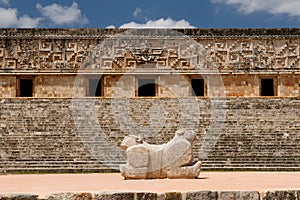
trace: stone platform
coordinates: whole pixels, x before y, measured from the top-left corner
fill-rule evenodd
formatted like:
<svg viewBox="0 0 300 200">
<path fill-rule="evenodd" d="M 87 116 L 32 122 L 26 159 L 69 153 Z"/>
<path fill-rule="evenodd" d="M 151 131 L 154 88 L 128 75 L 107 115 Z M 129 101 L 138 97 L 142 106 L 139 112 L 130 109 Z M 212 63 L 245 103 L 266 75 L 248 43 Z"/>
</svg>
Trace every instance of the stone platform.
<svg viewBox="0 0 300 200">
<path fill-rule="evenodd" d="M 123 200 L 130 199 L 134 200 L 145 199 L 157 199 L 161 200 L 170 199 L 174 200 L 199 199 L 280 199 L 293 199 L 300 200 L 300 172 L 202 172 L 198 179 L 181 179 L 123 180 L 122 176 L 118 173 L 110 174 L 40 174 L 34 175 L 30 174 L 22 175 L 0 175 L 0 200 L 9 200 L 13 199 L 24 200 L 55 200 L 69 199 L 76 200 L 114 200 Z"/>
</svg>

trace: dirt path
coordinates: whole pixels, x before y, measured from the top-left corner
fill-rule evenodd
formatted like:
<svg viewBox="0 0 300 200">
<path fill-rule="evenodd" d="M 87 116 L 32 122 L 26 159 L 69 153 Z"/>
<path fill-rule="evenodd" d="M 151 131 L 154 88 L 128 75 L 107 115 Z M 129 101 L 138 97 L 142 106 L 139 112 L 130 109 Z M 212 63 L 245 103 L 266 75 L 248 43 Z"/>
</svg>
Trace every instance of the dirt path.
<svg viewBox="0 0 300 200">
<path fill-rule="evenodd" d="M 32 193 L 37 194 L 43 197 L 49 194 L 61 192 L 90 192 L 94 193 L 102 191 L 143 191 L 156 192 L 177 191 L 181 192 L 203 190 L 234 191 L 238 191 L 242 190 L 251 191 L 282 190 L 300 190 L 300 172 L 204 172 L 200 174 L 199 179 L 192 179 L 194 180 L 185 179 L 169 180 L 171 179 L 153 180 L 124 180 L 119 173 L 113 174 L 54 174 L 32 175 L 0 175 L 0 193 L 4 194 L 11 193 Z"/>
</svg>

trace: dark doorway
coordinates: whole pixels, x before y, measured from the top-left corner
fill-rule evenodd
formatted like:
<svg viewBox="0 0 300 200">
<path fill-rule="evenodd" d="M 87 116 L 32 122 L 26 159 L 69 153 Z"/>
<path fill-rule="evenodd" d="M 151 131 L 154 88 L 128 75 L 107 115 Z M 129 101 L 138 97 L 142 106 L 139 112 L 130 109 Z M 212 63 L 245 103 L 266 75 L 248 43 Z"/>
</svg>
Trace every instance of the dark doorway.
<svg viewBox="0 0 300 200">
<path fill-rule="evenodd" d="M 141 97 L 152 96 L 156 96 L 156 86 L 155 79 L 138 79 L 138 96 Z"/>
<path fill-rule="evenodd" d="M 274 93 L 274 80 L 272 79 L 261 79 L 261 96 L 272 96 L 276 95 Z"/>
<path fill-rule="evenodd" d="M 204 96 L 205 91 L 204 88 L 205 87 L 204 84 L 204 80 L 202 79 L 192 79 L 191 83 L 192 85 L 192 96 Z"/>
<path fill-rule="evenodd" d="M 98 79 L 89 79 L 89 91 L 88 95 L 92 97 L 97 97 L 102 96 L 102 82 L 100 78 L 100 80 Z"/>
<path fill-rule="evenodd" d="M 18 96 L 23 97 L 32 97 L 33 95 L 33 80 L 31 79 L 20 79 L 20 95 Z"/>
</svg>

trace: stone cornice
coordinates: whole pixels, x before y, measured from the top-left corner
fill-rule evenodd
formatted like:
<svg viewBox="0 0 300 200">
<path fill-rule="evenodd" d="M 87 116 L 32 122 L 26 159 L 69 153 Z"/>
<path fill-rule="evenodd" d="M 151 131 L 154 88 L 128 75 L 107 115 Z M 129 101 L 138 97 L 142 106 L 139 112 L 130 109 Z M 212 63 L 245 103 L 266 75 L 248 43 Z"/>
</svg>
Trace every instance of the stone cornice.
<svg viewBox="0 0 300 200">
<path fill-rule="evenodd" d="M 155 38 L 162 36 L 163 37 L 171 32 L 171 36 L 175 38 L 186 36 L 194 38 L 262 38 L 271 38 L 275 37 L 292 38 L 300 38 L 300 28 L 280 28 L 276 29 L 254 28 L 225 28 L 203 29 L 196 29 L 139 29 L 139 36 L 142 37 L 143 35 L 149 37 L 153 36 Z M 130 36 L 130 29 L 94 29 L 90 28 L 86 29 L 77 29 L 0 29 L 0 39 L 68 39 L 98 39 L 107 38 L 117 34 L 120 34 L 125 33 L 127 37 Z M 132 37 L 136 37 L 133 34 Z"/>
</svg>

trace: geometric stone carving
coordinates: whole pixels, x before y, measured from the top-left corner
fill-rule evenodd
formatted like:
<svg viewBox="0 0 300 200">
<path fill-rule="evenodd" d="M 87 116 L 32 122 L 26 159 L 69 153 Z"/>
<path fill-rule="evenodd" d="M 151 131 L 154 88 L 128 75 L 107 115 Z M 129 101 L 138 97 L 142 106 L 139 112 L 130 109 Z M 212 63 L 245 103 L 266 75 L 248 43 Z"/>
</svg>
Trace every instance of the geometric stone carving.
<svg viewBox="0 0 300 200">
<path fill-rule="evenodd" d="M 2 63 L 0 69 L 7 68 L 29 71 L 27 70 L 70 69 L 80 69 L 87 59 L 92 59 L 86 64 L 92 64 L 84 70 L 88 70 L 92 71 L 96 69 L 118 71 L 126 69 L 135 69 L 146 63 L 152 65 L 147 65 L 158 69 L 165 70 L 164 67 L 170 67 L 176 70 L 197 70 L 200 68 L 207 70 L 215 70 L 250 71 L 263 70 L 267 71 L 280 70 L 299 70 L 300 62 L 300 42 L 298 35 L 289 35 L 278 33 L 278 37 L 260 32 L 256 36 L 247 35 L 247 30 L 244 35 L 215 35 L 191 35 L 191 37 L 197 45 L 181 42 L 188 40 L 189 37 L 172 38 L 172 43 L 161 43 L 166 40 L 159 35 L 151 35 L 151 40 L 138 35 L 137 38 L 121 38 L 126 43 L 106 43 L 102 48 L 98 49 L 99 44 L 102 44 L 102 40 L 94 39 L 106 36 L 93 33 L 93 30 L 80 30 L 73 32 L 73 30 L 64 30 L 64 34 L 56 30 L 36 30 L 42 34 L 34 34 L 29 30 L 7 30 L 7 33 L 0 33 L 0 63 Z M 95 52 L 94 57 L 90 58 L 90 52 Z M 97 30 L 104 34 L 107 30 Z M 9 61 L 15 59 L 15 63 Z"/>
<path fill-rule="evenodd" d="M 17 65 L 16 61 L 16 60 L 9 59 L 11 60 L 7 59 L 6 62 L 6 68 L 12 69 L 16 69 L 16 63 Z"/>
<path fill-rule="evenodd" d="M 193 179 L 199 176 L 202 163 L 199 161 L 192 165 L 192 143 L 194 142 L 196 135 L 194 131 L 182 129 L 176 131 L 174 138 L 169 141 L 168 143 L 159 145 L 155 145 L 146 143 L 141 137 L 132 135 L 125 137 L 121 144 L 121 148 L 126 151 L 127 160 L 126 164 L 120 165 L 121 175 L 126 179 L 140 179 L 163 178 L 184 178 Z"/>
</svg>

